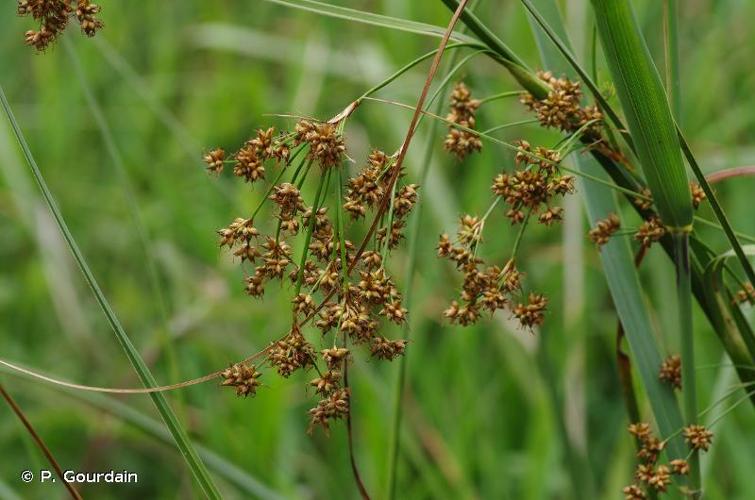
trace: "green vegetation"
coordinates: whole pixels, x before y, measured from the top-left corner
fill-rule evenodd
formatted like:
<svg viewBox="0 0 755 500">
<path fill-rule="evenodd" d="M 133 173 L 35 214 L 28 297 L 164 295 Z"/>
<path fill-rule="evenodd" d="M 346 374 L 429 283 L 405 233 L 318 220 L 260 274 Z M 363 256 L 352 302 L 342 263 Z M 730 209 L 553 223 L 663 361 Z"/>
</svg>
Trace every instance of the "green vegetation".
<svg viewBox="0 0 755 500">
<path fill-rule="evenodd" d="M 83 471 L 127 470 L 139 474 L 138 485 L 76 484 L 83 498 L 356 498 L 360 493 L 354 468 L 371 498 L 622 498 L 631 482 L 651 491 L 675 458 L 689 458 L 690 474 L 672 477 L 662 497 L 754 498 L 755 342 L 752 304 L 747 302 L 755 234 L 750 194 L 755 186 L 752 60 L 746 50 L 755 40 L 748 26 L 755 4 L 713 2 L 568 0 L 468 1 L 433 75 L 427 76 L 459 0 L 425 2 L 313 0 L 139 2 L 133 5 L 101 0 L 101 29 L 88 14 L 78 20 L 97 36 L 82 37 L 76 17 L 55 40 L 26 38 L 45 52 L 24 45 L 24 33 L 39 24 L 6 5 L 0 18 L 0 336 L 0 381 L 63 469 Z M 381 321 L 379 336 L 407 340 L 404 356 L 379 361 L 404 344 L 358 346 L 340 317 L 334 326 L 343 336 L 302 327 L 319 366 L 278 377 L 268 346 L 292 330 L 291 297 L 307 292 L 316 302 L 346 299 L 349 281 L 358 285 L 362 249 L 381 255 L 401 297 L 409 320 Z M 291 244 L 291 262 L 281 283 L 267 282 L 263 299 L 248 297 L 243 287 L 256 268 L 218 247 L 217 232 L 238 217 L 251 217 L 260 233 Z M 0 424 L 0 499 L 64 496 L 62 483 L 21 482 L 20 471 L 53 468 L 8 406 Z M 336 270 L 330 295 L 301 270 L 319 239 L 317 217 L 284 217 L 287 192 L 274 187 L 284 181 L 299 189 L 306 206 L 327 207 L 333 231 L 331 262 L 355 261 Z M 260 130 L 294 131 L 298 123 L 314 133 L 277 137 L 290 143 L 290 162 L 267 160 L 265 179 L 249 183 L 234 177 L 234 153 Z M 391 155 L 408 142 L 406 154 L 379 161 L 384 194 L 357 223 L 344 200 L 374 147 Z M 349 390 L 350 413 L 321 431 L 313 377 L 324 383 L 330 375 Z M 498 265 L 479 291 L 503 290 L 492 315 L 462 294 L 462 281 Z M 243 372 L 221 371 L 249 357 L 263 377 L 235 388 L 243 398 L 219 383 Z M 507 176 L 530 171 L 550 186 L 533 200 Z M 314 141 L 338 140 L 343 133 L 347 157 L 314 155 Z M 226 150 L 225 174 L 210 175 L 202 158 L 217 146 Z M 339 346 L 352 349 L 349 365 L 325 365 L 319 351 Z M 371 234 L 402 223 L 404 238 L 397 247 Z M 406 136 L 425 81 L 429 84 L 411 143 Z M 58 380 L 102 389 L 101 394 L 40 380 L 23 369 Z M 638 465 L 651 464 L 650 485 L 633 478 Z M 713 445 L 692 453 L 688 441 L 705 440 L 709 428 Z M 553 89 L 563 89 L 565 105 L 546 102 Z M 338 116 L 331 128 L 299 122 L 303 116 L 324 122 Z M 463 266 L 453 248 L 485 263 Z M 302 298 L 297 324 L 305 324 L 311 311 Z M 655 461 L 655 445 L 648 429 L 666 445 Z M 149 387 L 175 384 L 185 387 L 153 393 Z M 573 82 L 580 82 L 581 100 L 571 101 Z M 420 185 L 413 209 L 411 183 Z"/>
</svg>

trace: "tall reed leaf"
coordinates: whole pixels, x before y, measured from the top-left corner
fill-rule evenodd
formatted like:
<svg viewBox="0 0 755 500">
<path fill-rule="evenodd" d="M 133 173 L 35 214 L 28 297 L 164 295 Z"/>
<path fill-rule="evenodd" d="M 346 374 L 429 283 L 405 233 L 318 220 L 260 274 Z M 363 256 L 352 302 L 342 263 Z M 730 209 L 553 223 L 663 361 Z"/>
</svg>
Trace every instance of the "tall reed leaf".
<svg viewBox="0 0 755 500">
<path fill-rule="evenodd" d="M 654 198 L 654 202 L 662 221 L 673 232 L 688 231 L 693 221 L 693 210 L 689 186 L 674 122 L 659 75 L 635 19 L 631 6 L 627 0 L 592 0 L 598 29 L 610 71 L 626 116 L 628 124 L 644 174 Z"/>
<path fill-rule="evenodd" d="M 1 85 L 0 88 L 0 100 L 27 162 L 58 227 L 102 310 L 141 382 L 146 387 L 157 387 L 158 385 L 146 364 L 121 325 L 108 301 L 105 297 L 66 223 L 45 181 L 11 109 Z M 180 452 L 206 496 L 213 499 L 221 497 L 210 475 L 190 441 L 187 433 L 161 392 L 149 393 L 152 400 L 170 432 Z"/>
<path fill-rule="evenodd" d="M 689 185 L 681 153 L 677 130 L 661 80 L 638 26 L 629 0 L 592 0 L 599 34 L 618 95 L 622 104 L 641 165 L 661 220 L 672 235 L 677 282 L 677 301 L 681 339 L 683 391 L 686 424 L 697 424 L 697 409 L 691 303 L 691 273 L 689 255 L 689 239 L 693 218 L 693 209 Z M 700 486 L 699 453 L 693 452 L 690 458 L 690 481 L 693 492 L 697 492 Z"/>
<path fill-rule="evenodd" d="M 654 339 L 650 316 L 643 298 L 642 289 L 637 275 L 631 250 L 626 240 L 617 238 L 602 247 L 600 256 L 606 279 L 616 310 L 625 332 L 640 378 L 644 385 L 657 424 L 662 435 L 671 435 L 683 426 L 681 413 L 672 393 L 660 382 L 657 375 L 661 357 Z M 616 198 L 610 189 L 599 184 L 590 182 L 581 182 L 580 187 L 591 225 L 610 214 L 620 212 Z M 545 67 L 560 74 L 569 76 L 573 74 L 559 50 L 548 42 L 547 34 L 540 30 L 534 31 Z M 569 43 L 556 3 L 552 0 L 532 0 L 531 4 L 542 18 L 561 38 L 563 44 Z M 582 172 L 603 178 L 608 177 L 595 160 L 585 156 L 578 156 L 576 160 L 577 168 Z M 674 440 L 669 444 L 671 453 L 680 456 L 685 452 L 680 440 Z"/>
</svg>

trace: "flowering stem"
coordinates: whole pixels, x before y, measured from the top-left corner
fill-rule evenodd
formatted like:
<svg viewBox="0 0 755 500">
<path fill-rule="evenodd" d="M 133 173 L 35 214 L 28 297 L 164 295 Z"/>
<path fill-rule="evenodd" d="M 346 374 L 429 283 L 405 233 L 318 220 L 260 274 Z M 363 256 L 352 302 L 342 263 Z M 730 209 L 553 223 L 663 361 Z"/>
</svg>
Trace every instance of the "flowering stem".
<svg viewBox="0 0 755 500">
<path fill-rule="evenodd" d="M 356 100 L 359 101 L 373 94 L 391 83 L 403 74 L 415 66 L 432 57 L 437 53 L 439 49 L 436 49 L 421 56 L 410 62 L 385 79 L 368 90 Z M 482 48 L 488 50 L 485 46 L 479 43 L 456 43 L 452 44 L 448 44 L 443 50 L 449 50 L 458 48 L 469 47 Z"/>
<path fill-rule="evenodd" d="M 517 252 L 523 238 L 524 233 L 529 220 L 533 210 L 530 210 L 523 221 L 514 243 L 512 250 L 511 259 L 512 261 L 515 260 Z"/>
<path fill-rule="evenodd" d="M 692 319 L 692 305 L 690 265 L 689 254 L 689 236 L 687 232 L 673 234 L 675 264 L 676 268 L 677 292 L 681 344 L 684 411 L 686 424 L 691 425 L 696 424 L 698 419 L 695 377 L 694 342 Z M 699 453 L 695 452 L 691 454 L 690 465 L 690 485 L 694 493 L 700 490 L 700 468 Z"/>
<path fill-rule="evenodd" d="M 321 175 L 312 209 L 312 213 L 310 217 L 299 266 L 299 270 L 294 295 L 299 295 L 303 283 L 304 271 L 310 242 L 316 221 L 317 212 L 321 201 L 321 197 L 324 187 L 328 182 L 330 178 L 331 168 L 325 174 Z"/>
<path fill-rule="evenodd" d="M 486 97 L 487 98 L 480 99 L 480 105 L 497 100 L 512 97 L 520 96 L 524 94 L 524 91 L 509 91 L 501 93 Z"/>
</svg>

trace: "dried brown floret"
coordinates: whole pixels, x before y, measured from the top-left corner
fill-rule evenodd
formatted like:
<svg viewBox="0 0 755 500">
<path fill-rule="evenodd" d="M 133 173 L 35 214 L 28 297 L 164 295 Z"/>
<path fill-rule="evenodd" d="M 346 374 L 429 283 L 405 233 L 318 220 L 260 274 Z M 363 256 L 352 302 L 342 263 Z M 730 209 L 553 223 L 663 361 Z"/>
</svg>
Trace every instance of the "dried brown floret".
<svg viewBox="0 0 755 500">
<path fill-rule="evenodd" d="M 474 152 L 480 151 L 482 147 L 482 143 L 478 135 L 470 130 L 465 129 L 474 129 L 476 124 L 475 119 L 475 113 L 480 104 L 480 100 L 472 99 L 471 94 L 468 88 L 462 81 L 456 84 L 451 96 L 451 109 L 446 118 L 451 123 L 465 128 L 463 129 L 450 125 L 448 133 L 444 142 L 444 148 L 448 151 L 456 155 L 459 160 L 463 160 L 466 156 Z"/>
<path fill-rule="evenodd" d="M 221 373 L 222 381 L 221 385 L 235 387 L 237 396 L 255 396 L 257 387 L 262 383 L 258 380 L 261 375 L 254 365 L 249 366 L 243 363 L 232 365 Z"/>
<path fill-rule="evenodd" d="M 665 492 L 668 486 L 671 482 L 671 478 L 669 468 L 665 465 L 659 465 L 653 472 L 647 481 L 647 484 L 659 492 Z"/>
<path fill-rule="evenodd" d="M 671 464 L 673 474 L 680 475 L 685 475 L 689 474 L 690 468 L 688 461 L 684 459 L 675 459 L 670 461 L 670 466 Z"/>
<path fill-rule="evenodd" d="M 372 355 L 378 359 L 381 359 L 391 361 L 396 357 L 404 354 L 405 349 L 407 342 L 406 340 L 389 340 L 383 337 L 377 336 L 372 341 L 370 348 Z"/>
<path fill-rule="evenodd" d="M 566 132 L 574 132 L 585 126 L 584 134 L 594 140 L 601 139 L 600 128 L 600 122 L 603 114 L 594 106 L 581 107 L 582 94 L 579 82 L 573 82 L 565 78 L 556 78 L 549 72 L 539 72 L 537 76 L 551 88 L 544 99 L 536 99 L 533 95 L 526 93 L 522 96 L 521 101 L 527 108 L 535 112 L 537 118 L 543 126 L 557 128 Z"/>
<path fill-rule="evenodd" d="M 526 328 L 530 328 L 541 325 L 544 320 L 544 314 L 547 304 L 547 299 L 544 295 L 536 293 L 530 293 L 526 304 L 522 303 L 516 305 L 513 310 L 513 314 L 519 321 L 522 326 Z"/>
<path fill-rule="evenodd" d="M 309 382 L 309 385 L 315 387 L 315 391 L 316 393 L 324 396 L 329 394 L 334 390 L 338 388 L 341 380 L 341 373 L 336 370 L 330 370 Z"/>
<path fill-rule="evenodd" d="M 694 182 L 690 182 L 690 187 L 692 199 L 693 206 L 696 210 L 707 198 L 707 195 L 703 189 L 698 183 Z"/>
<path fill-rule="evenodd" d="M 326 363 L 330 371 L 339 368 L 342 364 L 349 356 L 349 350 L 345 348 L 334 347 L 334 348 L 322 350 L 321 352 L 323 359 Z"/>
<path fill-rule="evenodd" d="M 635 206 L 642 210 L 649 210 L 653 207 L 652 191 L 648 188 L 642 188 L 640 192 L 641 197 L 635 197 L 634 202 Z"/>
<path fill-rule="evenodd" d="M 661 365 L 659 373 L 659 378 L 669 384 L 675 389 L 682 389 L 681 359 L 679 355 L 671 355 L 664 359 Z"/>
<path fill-rule="evenodd" d="M 751 303 L 755 302 L 755 289 L 750 282 L 746 282 L 743 288 L 737 291 L 733 299 L 734 303 L 741 304 L 747 302 Z"/>
<path fill-rule="evenodd" d="M 100 7 L 87 0 L 76 0 L 74 5 L 74 0 L 17 0 L 17 13 L 21 16 L 30 16 L 39 22 L 39 31 L 30 30 L 25 33 L 25 41 L 27 45 L 33 46 L 39 51 L 45 50 L 66 29 L 70 17 L 75 17 L 79 24 L 82 32 L 88 36 L 93 36 L 103 25 L 101 21 L 95 17 L 100 11 Z"/>
<path fill-rule="evenodd" d="M 207 165 L 207 170 L 212 173 L 216 174 L 220 174 L 224 168 L 225 152 L 222 148 L 217 148 L 209 152 L 202 158 Z"/>
<path fill-rule="evenodd" d="M 697 450 L 707 451 L 712 443 L 713 433 L 701 425 L 692 424 L 684 428 L 684 433 L 685 441 L 689 444 L 692 449 Z"/>
<path fill-rule="evenodd" d="M 314 351 L 311 346 L 302 335 L 298 327 L 295 327 L 285 338 L 271 344 L 267 352 L 267 360 L 271 366 L 275 367 L 281 376 L 287 377 L 297 369 L 304 368 L 313 365 L 314 361 Z"/>
<path fill-rule="evenodd" d="M 308 158 L 315 161 L 324 169 L 339 165 L 343 159 L 346 149 L 343 137 L 335 124 L 326 122 L 318 122 L 307 120 L 301 120 L 296 125 L 295 130 L 294 143 L 297 144 L 307 143 L 309 147 Z"/>
<path fill-rule="evenodd" d="M 623 488 L 623 493 L 625 496 L 625 500 L 644 500 L 648 497 L 645 493 L 638 485 L 633 484 Z"/>
<path fill-rule="evenodd" d="M 642 224 L 634 236 L 635 239 L 640 242 L 641 246 L 648 248 L 655 242 L 659 241 L 666 233 L 665 228 L 658 217 L 653 217 Z"/>
<path fill-rule="evenodd" d="M 612 213 L 605 219 L 598 220 L 594 228 L 589 231 L 589 236 L 592 241 L 599 246 L 605 245 L 613 234 L 619 230 L 621 225 L 619 217 L 616 214 Z"/>
<path fill-rule="evenodd" d="M 348 388 L 336 389 L 326 398 L 320 401 L 317 406 L 309 410 L 310 420 L 308 431 L 309 433 L 313 432 L 315 425 L 321 425 L 327 434 L 329 430 L 329 424 L 331 420 L 344 418 L 348 415 L 349 407 L 350 392 Z"/>
</svg>

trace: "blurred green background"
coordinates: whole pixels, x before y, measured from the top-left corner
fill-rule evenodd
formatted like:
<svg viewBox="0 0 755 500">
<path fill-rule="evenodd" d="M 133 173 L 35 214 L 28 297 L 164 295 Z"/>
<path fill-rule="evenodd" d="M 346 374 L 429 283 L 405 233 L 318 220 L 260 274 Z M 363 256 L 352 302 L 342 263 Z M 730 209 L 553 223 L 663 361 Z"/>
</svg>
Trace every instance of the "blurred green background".
<svg viewBox="0 0 755 500">
<path fill-rule="evenodd" d="M 438 45 L 437 39 L 323 17 L 262 1 L 200 0 L 131 2 L 101 1 L 105 30 L 87 40 L 72 25 L 62 41 L 41 56 L 23 45 L 23 33 L 34 26 L 30 19 L 15 17 L 13 2 L 4 2 L 0 16 L 0 82 L 75 238 L 124 327 L 162 384 L 207 374 L 260 349 L 288 330 L 290 290 L 270 287 L 263 303 L 243 294 L 241 268 L 217 248 L 216 230 L 254 207 L 262 194 L 228 175 L 214 180 L 204 172 L 201 153 L 217 145 L 233 151 L 260 126 L 291 127 L 293 122 L 265 114 L 288 113 L 328 118 L 403 64 Z M 441 150 L 442 126 L 435 138 L 430 177 L 420 193 L 423 208 L 408 357 L 408 384 L 398 477 L 398 498 L 571 498 L 566 447 L 585 457 L 601 498 L 619 498 L 632 473 L 633 451 L 614 361 L 616 319 L 595 250 L 588 240 L 578 194 L 566 203 L 568 219 L 560 228 L 533 227 L 524 238 L 521 263 L 529 285 L 551 297 L 548 320 L 538 334 L 516 330 L 504 313 L 463 330 L 440 321 L 442 311 L 457 292 L 458 274 L 433 251 L 439 233 L 453 231 L 459 213 L 482 214 L 490 202 L 489 185 L 496 172 L 512 166 L 511 153 L 491 144 L 461 165 Z M 4 116 L 0 121 L 0 331 L 3 357 L 67 380 L 99 386 L 134 387 L 139 384 L 40 197 Z M 306 435 L 307 411 L 315 399 L 304 391 L 305 374 L 284 380 L 268 372 L 265 387 L 254 399 L 240 399 L 211 382 L 167 395 L 195 442 L 205 448 L 207 464 L 225 497 L 356 498 L 343 425 L 335 425 L 331 437 Z M 114 397 L 64 390 L 2 371 L 0 377 L 65 468 L 87 471 L 126 469 L 139 473 L 138 485 L 81 487 L 84 498 L 197 498 L 202 496 L 147 396 Z M 706 171 L 755 163 L 755 74 L 753 60 L 755 3 L 742 0 L 682 1 L 680 31 L 684 127 Z M 357 460 L 368 489 L 376 498 L 385 498 L 396 363 L 374 363 L 361 354 L 351 370 Z M 704 458 L 704 483 L 710 498 L 755 499 L 755 415 L 746 402 L 715 427 L 715 446 Z M 7 407 L 0 414 L 0 498 L 63 498 L 66 491 L 59 485 L 24 484 L 17 478 L 21 470 L 47 468 L 45 460 Z M 348 154 L 360 163 L 373 146 L 392 152 L 401 144 L 411 113 L 369 101 L 347 123 Z M 676 353 L 673 271 L 664 254 L 653 248 L 640 271 L 664 353 Z M 713 332 L 696 310 L 701 409 L 707 407 L 738 382 Z M 531 29 L 519 3 L 482 0 L 477 13 L 531 66 L 540 67 Z M 441 2 L 341 1 L 332 3 L 445 26 L 450 14 Z M 478 98 L 518 88 L 499 66 L 478 55 L 460 73 Z M 739 179 L 716 186 L 736 229 L 755 234 L 751 195 L 755 180 Z M 485 256 L 503 263 L 516 235 L 499 209 L 486 226 Z M 568 0 L 564 13 L 580 54 L 588 54 L 592 32 L 588 1 Z M 634 1 L 657 63 L 662 66 L 660 1 Z M 483 106 L 478 121 L 480 129 L 529 118 L 519 104 L 508 99 Z M 379 95 L 414 104 L 428 67 L 422 64 Z M 551 145 L 559 138 L 530 125 L 499 131 L 499 138 Z M 429 136 L 430 120 L 424 121 L 408 158 L 409 180 L 416 180 Z M 394 255 L 392 267 L 401 289 L 405 281 L 405 244 Z M 714 248 L 726 248 L 720 233 L 707 233 Z"/>
</svg>

